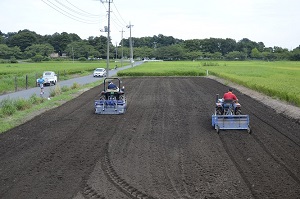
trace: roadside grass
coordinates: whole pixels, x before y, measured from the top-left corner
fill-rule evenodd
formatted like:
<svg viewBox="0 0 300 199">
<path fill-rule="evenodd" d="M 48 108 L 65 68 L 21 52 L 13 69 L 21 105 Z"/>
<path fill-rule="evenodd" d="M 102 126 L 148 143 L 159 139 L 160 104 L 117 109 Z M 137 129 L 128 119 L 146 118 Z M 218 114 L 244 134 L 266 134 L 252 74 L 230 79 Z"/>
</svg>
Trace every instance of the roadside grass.
<svg viewBox="0 0 300 199">
<path fill-rule="evenodd" d="M 28 100 L 24 99 L 5 99 L 1 101 L 0 108 L 0 134 L 23 123 L 31 119 L 37 115 L 42 113 L 53 108 L 57 107 L 81 94 L 83 92 L 89 89 L 99 85 L 99 82 L 102 83 L 100 80 L 96 82 L 92 83 L 81 86 L 79 84 L 75 83 L 70 87 L 65 86 L 61 88 L 57 84 L 54 89 L 50 92 L 52 96 L 50 100 L 46 98 L 42 98 L 36 95 L 32 95 Z"/>
<path fill-rule="evenodd" d="M 105 60 L 100 61 L 84 62 L 75 61 L 74 63 L 71 61 L 57 61 L 37 63 L 26 63 L 26 62 L 11 64 L 13 63 L 0 63 L 0 94 L 2 93 L 12 92 L 16 90 L 22 90 L 26 88 L 26 75 L 27 77 L 27 88 L 34 87 L 36 86 L 36 80 L 43 72 L 48 70 L 56 72 L 59 81 L 70 79 L 76 76 L 83 76 L 91 74 L 94 69 L 100 67 L 106 68 L 107 64 Z M 115 65 L 115 63 L 112 61 L 110 65 L 111 70 Z"/>
</svg>

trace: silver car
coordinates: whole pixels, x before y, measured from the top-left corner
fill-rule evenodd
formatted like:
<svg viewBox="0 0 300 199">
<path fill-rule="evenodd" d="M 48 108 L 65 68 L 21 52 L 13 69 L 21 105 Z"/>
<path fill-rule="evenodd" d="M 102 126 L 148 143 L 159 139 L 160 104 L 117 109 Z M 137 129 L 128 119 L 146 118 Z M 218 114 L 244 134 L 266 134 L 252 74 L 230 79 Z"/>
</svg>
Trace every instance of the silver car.
<svg viewBox="0 0 300 199">
<path fill-rule="evenodd" d="M 96 77 L 105 77 L 107 73 L 105 69 L 103 68 L 96 68 L 93 73 L 93 76 Z"/>
</svg>

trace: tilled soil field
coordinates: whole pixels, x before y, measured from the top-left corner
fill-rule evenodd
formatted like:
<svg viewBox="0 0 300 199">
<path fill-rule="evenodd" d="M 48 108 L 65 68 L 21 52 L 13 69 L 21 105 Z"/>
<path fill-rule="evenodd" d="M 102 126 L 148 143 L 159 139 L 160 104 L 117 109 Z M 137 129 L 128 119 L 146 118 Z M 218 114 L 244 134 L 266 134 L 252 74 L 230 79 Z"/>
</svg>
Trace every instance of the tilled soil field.
<svg viewBox="0 0 300 199">
<path fill-rule="evenodd" d="M 45 199 L 86 198 L 121 199 L 137 198 L 176 199 L 277 198 L 286 198 L 293 199 L 300 198 L 300 125 L 298 120 L 278 114 L 272 109 L 246 95 L 236 91 L 244 114 L 249 114 L 252 134 L 248 134 L 246 130 L 222 130 L 218 135 L 211 125 L 211 117 L 214 107 L 216 93 L 222 94 L 227 90 L 226 86 L 211 79 L 200 77 L 156 77 L 152 78 L 133 78 L 123 79 L 128 103 L 127 113 L 123 115 L 94 115 L 94 100 L 98 98 L 102 86 L 98 86 L 57 108 L 47 111 L 22 125 L 0 135 L 0 199 L 29 199 L 38 198 Z"/>
</svg>

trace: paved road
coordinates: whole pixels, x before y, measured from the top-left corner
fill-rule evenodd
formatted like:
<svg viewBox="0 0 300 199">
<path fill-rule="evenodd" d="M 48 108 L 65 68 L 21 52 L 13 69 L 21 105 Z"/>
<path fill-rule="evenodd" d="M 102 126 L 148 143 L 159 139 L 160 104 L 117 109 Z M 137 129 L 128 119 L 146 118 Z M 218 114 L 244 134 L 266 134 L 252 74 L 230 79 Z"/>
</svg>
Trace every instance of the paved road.
<svg viewBox="0 0 300 199">
<path fill-rule="evenodd" d="M 40 92 L 40 88 L 38 87 L 34 87 L 36 88 L 32 88 L 25 90 L 23 90 L 7 94 L 1 95 L 0 96 L 0 101 L 4 100 L 5 99 L 15 99 L 20 98 L 29 99 L 31 96 L 35 94 L 39 96 Z M 58 83 L 61 87 L 66 86 L 70 87 L 71 86 L 75 83 L 77 83 L 81 85 L 85 85 L 86 84 L 95 82 L 104 79 L 102 78 L 94 78 L 91 73 L 91 75 L 75 78 L 63 81 L 59 81 Z M 131 65 L 128 65 L 121 68 L 114 69 L 109 71 L 109 77 L 116 76 L 117 72 L 122 70 L 127 69 L 131 67 Z M 45 94 L 43 95 L 46 97 L 48 97 L 50 93 L 50 89 L 52 89 L 55 87 L 51 86 L 46 86 L 48 87 L 44 87 Z M 143 63 L 142 61 L 138 62 L 136 62 L 135 61 L 134 66 L 137 66 Z"/>
</svg>

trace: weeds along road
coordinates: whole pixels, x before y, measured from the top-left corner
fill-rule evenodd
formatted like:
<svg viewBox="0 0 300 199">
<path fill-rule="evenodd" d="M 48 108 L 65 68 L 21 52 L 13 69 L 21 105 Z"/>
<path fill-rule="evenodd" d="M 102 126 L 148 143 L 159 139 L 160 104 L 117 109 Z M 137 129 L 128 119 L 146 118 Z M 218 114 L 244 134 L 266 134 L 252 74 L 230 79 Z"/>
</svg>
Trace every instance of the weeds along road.
<svg viewBox="0 0 300 199">
<path fill-rule="evenodd" d="M 0 135 L 0 198 L 10 199 L 39 198 L 71 198 L 75 199 L 94 198 L 119 199 L 142 198 L 146 199 L 155 198 L 159 199 L 190 198 L 196 199 L 209 198 L 282 198 L 297 199 L 300 194 L 300 123 L 279 114 L 270 108 L 242 93 L 236 92 L 242 107 L 243 113 L 250 115 L 250 122 L 253 133 L 248 135 L 247 131 L 232 130 L 222 131 L 218 135 L 211 125 L 211 116 L 214 109 L 215 95 L 226 91 L 227 87 L 211 79 L 203 77 L 155 77 L 151 78 L 123 78 L 128 102 L 128 109 L 125 115 L 94 115 L 94 100 L 98 98 L 100 86 L 94 88 L 59 107 L 48 111 L 46 119 L 40 115 L 22 125 Z"/>
<path fill-rule="evenodd" d="M 34 87 L 36 88 L 31 88 L 26 90 L 22 90 L 2 95 L 0 95 L 0 102 L 5 99 L 16 99 L 21 98 L 28 99 L 34 94 L 38 96 L 40 95 L 40 88 L 38 87 Z M 92 73 L 91 75 L 80 77 L 75 78 L 58 82 L 57 84 L 61 87 L 65 86 L 70 87 L 75 83 L 80 84 L 78 85 L 83 85 L 91 83 L 98 81 L 103 80 L 103 78 L 94 78 Z M 117 72 L 131 67 L 131 65 L 128 65 L 121 68 L 113 69 L 109 71 L 109 77 L 116 76 Z M 45 94 L 43 95 L 46 97 L 50 96 L 50 93 L 51 89 L 54 89 L 54 86 L 45 86 L 44 89 Z M 134 63 L 134 66 L 138 66 L 144 62 L 140 61 Z"/>
</svg>

